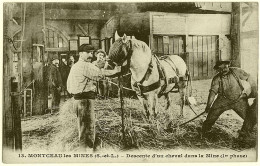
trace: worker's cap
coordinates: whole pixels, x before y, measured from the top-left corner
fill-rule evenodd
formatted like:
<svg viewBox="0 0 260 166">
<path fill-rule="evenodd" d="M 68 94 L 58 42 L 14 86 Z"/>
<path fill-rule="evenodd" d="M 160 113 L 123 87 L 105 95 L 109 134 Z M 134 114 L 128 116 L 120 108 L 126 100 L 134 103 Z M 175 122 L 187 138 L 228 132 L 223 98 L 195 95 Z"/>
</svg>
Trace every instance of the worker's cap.
<svg viewBox="0 0 260 166">
<path fill-rule="evenodd" d="M 225 64 L 230 64 L 230 61 L 228 60 L 222 60 L 224 61 L 220 61 L 216 62 L 216 66 L 215 64 L 214 68 L 216 71 L 218 69 L 220 65 Z"/>
<path fill-rule="evenodd" d="M 91 45 L 86 44 L 82 44 L 79 48 L 79 52 L 91 52 L 95 50 L 93 46 Z"/>
<path fill-rule="evenodd" d="M 58 55 L 54 55 L 51 57 L 51 61 L 56 60 L 58 60 L 58 58 L 59 60 Z"/>
</svg>

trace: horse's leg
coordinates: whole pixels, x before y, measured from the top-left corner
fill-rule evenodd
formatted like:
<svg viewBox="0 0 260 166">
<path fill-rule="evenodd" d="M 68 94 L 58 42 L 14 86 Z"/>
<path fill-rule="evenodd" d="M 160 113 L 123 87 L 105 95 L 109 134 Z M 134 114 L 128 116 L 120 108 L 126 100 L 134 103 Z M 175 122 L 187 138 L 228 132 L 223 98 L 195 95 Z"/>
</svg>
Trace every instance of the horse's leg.
<svg viewBox="0 0 260 166">
<path fill-rule="evenodd" d="M 144 115 L 146 115 L 146 118 L 149 119 L 150 118 L 150 114 L 149 109 L 148 100 L 140 96 L 138 96 L 139 101 L 141 102 L 144 108 Z"/>
<path fill-rule="evenodd" d="M 168 110 L 170 105 L 170 102 L 169 93 L 165 93 L 167 94 L 164 94 L 166 101 L 167 99 L 166 109 L 164 110 Z"/>
<path fill-rule="evenodd" d="M 152 95 L 152 99 L 151 103 L 152 109 L 154 116 L 155 119 L 158 114 L 157 109 L 156 111 L 156 106 L 158 103 L 158 98 L 156 94 L 154 94 Z"/>
<path fill-rule="evenodd" d="M 183 117 L 183 109 L 185 102 L 185 96 L 186 90 L 185 86 L 186 88 L 185 83 L 187 82 L 183 81 L 180 81 L 178 84 L 180 96 L 180 101 L 181 99 L 180 104 L 180 110 L 181 108 L 180 113 L 180 117 Z"/>
</svg>

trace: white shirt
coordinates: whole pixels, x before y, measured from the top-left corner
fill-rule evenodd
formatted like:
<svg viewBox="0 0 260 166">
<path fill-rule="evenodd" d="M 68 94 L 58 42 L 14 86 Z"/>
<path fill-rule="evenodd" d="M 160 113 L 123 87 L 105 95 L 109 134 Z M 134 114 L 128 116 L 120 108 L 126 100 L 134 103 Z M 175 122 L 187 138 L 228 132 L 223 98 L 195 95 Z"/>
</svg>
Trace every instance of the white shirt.
<svg viewBox="0 0 260 166">
<path fill-rule="evenodd" d="M 67 89 L 69 93 L 74 94 L 91 91 L 95 91 L 96 89 L 95 82 L 103 78 L 102 71 L 98 67 L 93 64 L 89 62 L 86 62 L 81 59 L 79 59 L 79 61 L 73 65 L 70 71 L 67 81 Z"/>
</svg>

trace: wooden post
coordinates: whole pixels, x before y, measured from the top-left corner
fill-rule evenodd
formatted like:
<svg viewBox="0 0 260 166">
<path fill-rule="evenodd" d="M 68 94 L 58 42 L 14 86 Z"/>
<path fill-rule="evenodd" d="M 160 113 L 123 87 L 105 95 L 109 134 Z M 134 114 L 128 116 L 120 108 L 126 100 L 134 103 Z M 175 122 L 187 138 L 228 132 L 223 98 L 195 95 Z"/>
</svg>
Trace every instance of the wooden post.
<svg viewBox="0 0 260 166">
<path fill-rule="evenodd" d="M 19 103 L 19 93 L 17 93 L 19 86 L 17 88 L 17 83 L 14 84 L 12 77 L 13 57 L 13 53 L 11 49 L 12 45 L 10 39 L 11 41 L 13 36 L 12 27 L 12 21 L 10 21 L 13 17 L 12 13 L 14 8 L 14 3 L 4 3 L 4 19 L 3 23 L 4 27 L 3 32 L 4 36 L 3 49 L 3 64 L 4 70 L 3 72 L 4 76 L 3 89 L 4 95 L 3 104 L 3 148 L 6 149 L 17 150 L 21 150 L 22 148 L 21 122 L 20 116 Z"/>
<path fill-rule="evenodd" d="M 232 2 L 232 6 L 231 21 L 231 52 L 232 66 L 240 67 L 241 66 L 240 59 L 241 59 L 240 54 L 240 2 Z"/>
<path fill-rule="evenodd" d="M 121 106 L 121 111 L 122 127 L 122 134 L 123 144 L 125 148 L 126 142 L 125 132 L 125 128 L 124 119 L 125 119 L 124 108 L 123 92 L 122 77 L 120 73 L 118 77 L 119 87 L 120 102 Z"/>
</svg>

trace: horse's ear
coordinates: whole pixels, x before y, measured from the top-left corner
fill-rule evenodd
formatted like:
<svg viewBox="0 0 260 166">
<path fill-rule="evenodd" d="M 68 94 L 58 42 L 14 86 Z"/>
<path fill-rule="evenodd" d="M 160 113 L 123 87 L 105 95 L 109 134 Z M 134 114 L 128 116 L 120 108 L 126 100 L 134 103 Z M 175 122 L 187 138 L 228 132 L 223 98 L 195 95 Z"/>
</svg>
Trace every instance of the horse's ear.
<svg viewBox="0 0 260 166">
<path fill-rule="evenodd" d="M 121 37 L 119 36 L 117 31 L 116 30 L 115 35 L 114 37 L 115 41 Z"/>
<path fill-rule="evenodd" d="M 122 38 L 123 43 L 126 43 L 127 41 L 127 37 L 125 33 Z"/>
</svg>

